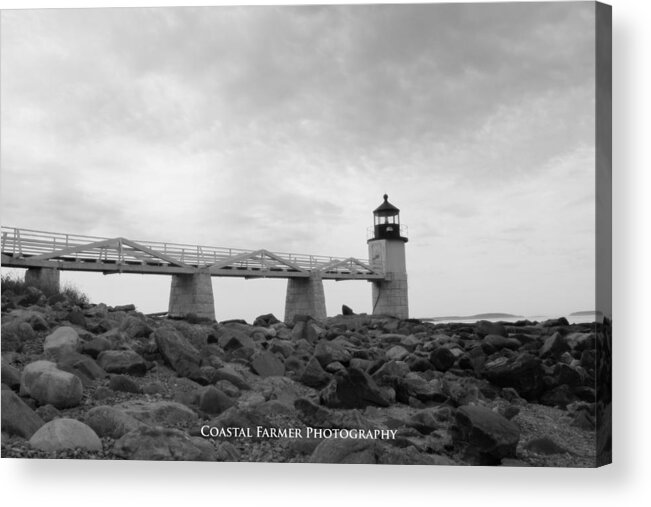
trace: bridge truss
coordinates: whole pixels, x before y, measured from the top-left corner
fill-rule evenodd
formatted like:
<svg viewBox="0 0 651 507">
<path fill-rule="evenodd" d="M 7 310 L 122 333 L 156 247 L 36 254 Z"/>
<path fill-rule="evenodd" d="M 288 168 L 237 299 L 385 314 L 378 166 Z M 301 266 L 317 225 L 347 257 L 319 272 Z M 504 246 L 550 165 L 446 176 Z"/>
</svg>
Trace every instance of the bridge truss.
<svg viewBox="0 0 651 507">
<path fill-rule="evenodd" d="M 199 272 L 208 272 L 212 276 L 223 276 L 253 278 L 292 278 L 309 277 L 318 273 L 323 279 L 344 280 L 384 280 L 384 273 L 370 267 L 368 260 L 287 253 L 276 253 L 263 249 L 253 250 L 145 241 L 136 241 L 121 237 L 108 238 L 49 232 L 2 226 L 1 263 L 3 267 L 32 268 L 51 268 L 74 271 L 97 271 L 105 274 L 120 273 L 161 274 L 193 274 Z"/>
</svg>

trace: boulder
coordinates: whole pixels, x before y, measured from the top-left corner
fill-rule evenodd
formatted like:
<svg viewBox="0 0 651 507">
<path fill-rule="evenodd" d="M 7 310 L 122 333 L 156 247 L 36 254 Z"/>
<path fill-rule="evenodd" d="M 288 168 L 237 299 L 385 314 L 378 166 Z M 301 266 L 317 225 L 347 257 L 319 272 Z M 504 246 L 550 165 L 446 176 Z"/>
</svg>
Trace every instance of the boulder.
<svg viewBox="0 0 651 507">
<path fill-rule="evenodd" d="M 298 378 L 299 382 L 313 388 L 322 388 L 331 380 L 331 376 L 323 369 L 316 357 L 312 357 L 307 363 Z"/>
<path fill-rule="evenodd" d="M 405 378 L 397 380 L 395 385 L 396 393 L 396 399 L 400 402 L 407 404 L 413 399 L 419 400 L 421 402 L 426 403 L 430 402 L 443 403 L 448 399 L 448 395 L 443 392 L 441 388 L 441 383 L 435 379 L 429 381 L 415 373 L 410 373 Z"/>
<path fill-rule="evenodd" d="M 269 314 L 261 315 L 256 318 L 253 323 L 253 326 L 268 327 L 281 322 L 272 314 L 270 312 Z"/>
<path fill-rule="evenodd" d="M 102 451 L 102 445 L 101 441 L 95 432 L 87 425 L 77 420 L 68 418 L 59 418 L 51 421 L 45 424 L 31 436 L 29 443 L 33 448 L 49 452 L 62 450 L 79 448 L 91 451 Z"/>
<path fill-rule="evenodd" d="M 108 350 L 100 353 L 97 359 L 99 366 L 103 368 L 106 372 L 116 374 L 125 374 L 137 376 L 144 376 L 147 370 L 147 366 L 145 361 L 139 354 L 132 350 Z"/>
<path fill-rule="evenodd" d="M 45 422 L 12 391 L 3 389 L 1 392 L 1 426 L 2 432 L 23 437 L 29 439 Z"/>
<path fill-rule="evenodd" d="M 221 326 L 218 331 L 218 345 L 227 352 L 231 352 L 242 348 L 251 350 L 252 352 L 255 348 L 255 342 L 245 333 L 239 330 L 229 326 Z"/>
<path fill-rule="evenodd" d="M 160 427 L 142 427 L 123 435 L 114 445 L 113 452 L 118 456 L 125 459 L 136 460 L 188 461 L 215 461 L 214 449 L 210 442 L 200 437 L 192 437 L 180 430 Z"/>
<path fill-rule="evenodd" d="M 354 311 L 351 308 L 346 305 L 342 305 L 342 315 L 347 316 L 355 315 Z"/>
<path fill-rule="evenodd" d="M 515 389 L 520 396 L 528 400 L 536 399 L 541 394 L 545 387 L 543 381 L 544 371 L 540 359 L 528 353 L 522 353 L 512 358 L 500 357 L 494 360 L 485 363 L 481 372 L 482 376 L 492 383 L 500 387 L 511 387 Z"/>
<path fill-rule="evenodd" d="M 132 315 L 129 315 L 120 323 L 119 330 L 125 333 L 128 337 L 133 339 L 138 338 L 146 338 L 152 333 L 152 329 L 143 318 Z"/>
<path fill-rule="evenodd" d="M 46 357 L 57 358 L 62 354 L 72 351 L 77 351 L 80 346 L 81 342 L 79 335 L 76 330 L 68 326 L 63 326 L 58 328 L 52 333 L 47 336 L 43 344 L 43 349 Z"/>
<path fill-rule="evenodd" d="M 11 321 L 6 323 L 2 323 L 0 333 L 2 337 L 1 344 L 1 351 L 16 351 L 21 350 L 25 341 L 33 340 L 36 336 L 35 332 L 29 323 L 18 321 Z"/>
<path fill-rule="evenodd" d="M 56 364 L 50 361 L 43 360 L 39 360 L 28 364 L 24 367 L 21 374 L 20 389 L 20 395 L 30 395 L 32 387 L 38 378 L 45 372 L 57 369 Z"/>
<path fill-rule="evenodd" d="M 73 374 L 56 369 L 53 369 L 42 372 L 31 386 L 29 395 L 41 405 L 50 404 L 59 409 L 74 407 L 80 404 L 83 396 L 83 385 L 79 378 Z"/>
<path fill-rule="evenodd" d="M 314 355 L 321 365 L 324 367 L 333 362 L 339 362 L 346 365 L 352 357 L 351 353 L 341 344 L 322 340 L 318 342 L 314 350 Z"/>
<path fill-rule="evenodd" d="M 200 367 L 201 357 L 198 351 L 190 342 L 174 329 L 170 327 L 160 327 L 154 333 L 154 338 L 161 354 L 166 362 L 176 371 L 179 376 L 191 378 L 197 375 L 197 371 Z"/>
<path fill-rule="evenodd" d="M 439 347 L 432 351 L 430 355 L 429 360 L 436 369 L 444 372 L 451 368 L 454 364 L 456 360 L 455 356 L 449 348 L 445 347 Z"/>
<path fill-rule="evenodd" d="M 201 390 L 198 401 L 199 409 L 207 414 L 216 415 L 220 414 L 229 408 L 235 405 L 234 401 L 220 390 L 213 386 L 207 386 Z"/>
<path fill-rule="evenodd" d="M 129 415 L 123 411 L 111 406 L 97 406 L 89 410 L 85 419 L 86 424 L 94 430 L 98 436 L 117 439 L 129 432 L 140 428 L 146 426 L 144 423 Z"/>
<path fill-rule="evenodd" d="M 67 354 L 63 354 L 59 359 L 56 366 L 61 370 L 71 373 L 79 377 L 83 385 L 87 386 L 95 380 L 106 378 L 106 373 L 93 359 L 86 355 L 71 351 Z"/>
<path fill-rule="evenodd" d="M 380 385 L 394 385 L 396 380 L 404 377 L 410 370 L 409 366 L 405 362 L 399 361 L 388 361 L 382 365 L 379 369 L 372 373 L 372 378 Z"/>
<path fill-rule="evenodd" d="M 553 375 L 554 383 L 558 385 L 566 384 L 570 387 L 575 387 L 580 386 L 584 383 L 585 377 L 584 373 L 579 369 L 564 363 L 557 363 L 554 367 Z"/>
<path fill-rule="evenodd" d="M 510 338 L 503 336 L 493 334 L 489 334 L 484 337 L 482 341 L 482 348 L 485 353 L 489 354 L 500 350 L 504 348 L 515 350 L 518 350 L 521 344 L 516 338 Z"/>
<path fill-rule="evenodd" d="M 94 359 L 98 357 L 101 352 L 111 349 L 111 343 L 106 337 L 98 336 L 87 342 L 83 342 L 80 347 L 81 352 L 88 355 Z"/>
<path fill-rule="evenodd" d="M 6 385 L 15 390 L 20 387 L 20 379 L 21 375 L 18 369 L 12 366 L 3 358 L 1 362 L 1 382 Z"/>
<path fill-rule="evenodd" d="M 484 465 L 492 465 L 499 464 L 503 458 L 515 457 L 517 445 L 520 438 L 520 431 L 517 425 L 498 414 L 485 407 L 480 406 L 464 405 L 457 410 L 455 417 L 455 425 L 452 432 L 453 442 L 465 449 L 465 458 L 473 464 Z"/>
<path fill-rule="evenodd" d="M 285 372 L 285 368 L 283 363 L 276 355 L 269 351 L 265 351 L 258 354 L 254 357 L 251 363 L 251 367 L 253 371 L 262 377 L 275 376 L 283 376 Z"/>
<path fill-rule="evenodd" d="M 44 422 L 48 422 L 54 419 L 61 417 L 61 412 L 57 408 L 50 404 L 46 404 L 48 405 L 43 405 L 38 407 L 35 412 Z"/>
<path fill-rule="evenodd" d="M 545 340 L 542 346 L 539 351 L 539 356 L 542 358 L 553 357 L 555 358 L 560 356 L 566 351 L 570 350 L 570 347 L 567 342 L 561 334 L 557 332 L 555 332 Z"/>
<path fill-rule="evenodd" d="M 326 388 L 321 394 L 321 400 L 324 405 L 334 408 L 363 408 L 370 405 L 375 405 L 385 407 L 390 406 L 390 401 L 384 392 L 380 389 L 372 378 L 365 372 L 356 368 L 349 368 L 345 373 L 336 379 L 336 386 L 333 394 L 332 389 Z"/>
<path fill-rule="evenodd" d="M 387 350 L 386 355 L 387 360 L 392 361 L 401 361 L 409 355 L 409 351 L 404 347 L 400 345 L 396 345 Z"/>
</svg>

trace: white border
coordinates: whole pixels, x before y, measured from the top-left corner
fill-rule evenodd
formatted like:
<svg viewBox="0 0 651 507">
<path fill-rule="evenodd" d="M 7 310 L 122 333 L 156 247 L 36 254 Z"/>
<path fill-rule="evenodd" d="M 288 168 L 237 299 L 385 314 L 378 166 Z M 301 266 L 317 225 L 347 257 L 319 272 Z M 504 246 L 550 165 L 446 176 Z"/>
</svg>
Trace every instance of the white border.
<svg viewBox="0 0 651 507">
<path fill-rule="evenodd" d="M 646 0 L 612 0 L 614 33 L 613 198 L 613 259 L 615 408 L 614 465 L 599 470 L 411 467 L 244 464 L 1 460 L 0 465 L 1 494 L 6 505 L 22 504 L 114 506 L 118 504 L 163 505 L 322 505 L 350 504 L 367 505 L 408 505 L 414 502 L 437 505 L 561 506 L 588 505 L 643 505 L 651 499 L 651 467 L 649 382 L 647 374 L 651 357 L 648 316 L 651 305 L 649 268 L 651 199 L 650 116 L 649 92 L 651 83 L 648 61 L 651 50 L 651 3 Z M 94 1 L 41 2 L 0 0 L 0 8 L 134 6 L 130 2 Z M 141 5 L 211 5 L 236 2 L 175 1 L 137 2 Z M 253 1 L 248 4 L 272 4 L 277 2 Z"/>
</svg>

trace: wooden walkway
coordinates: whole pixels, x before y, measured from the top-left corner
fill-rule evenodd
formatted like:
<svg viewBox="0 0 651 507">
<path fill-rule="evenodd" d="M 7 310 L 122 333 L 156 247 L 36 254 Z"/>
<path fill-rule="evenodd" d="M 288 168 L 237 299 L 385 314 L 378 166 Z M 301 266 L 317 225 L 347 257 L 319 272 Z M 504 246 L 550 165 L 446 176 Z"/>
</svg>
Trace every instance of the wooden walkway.
<svg viewBox="0 0 651 507">
<path fill-rule="evenodd" d="M 105 274 L 118 273 L 163 274 L 191 274 L 199 272 L 209 272 L 211 276 L 224 276 L 250 278 L 292 278 L 309 277 L 318 273 L 323 279 L 346 280 L 384 280 L 384 274 L 376 269 L 372 269 L 367 260 L 287 253 L 270 252 L 264 249 L 254 250 L 133 240 L 120 237 L 108 238 L 22 229 L 2 226 L 1 263 L 3 267 L 32 268 L 51 268 L 74 271 L 98 271 Z"/>
</svg>

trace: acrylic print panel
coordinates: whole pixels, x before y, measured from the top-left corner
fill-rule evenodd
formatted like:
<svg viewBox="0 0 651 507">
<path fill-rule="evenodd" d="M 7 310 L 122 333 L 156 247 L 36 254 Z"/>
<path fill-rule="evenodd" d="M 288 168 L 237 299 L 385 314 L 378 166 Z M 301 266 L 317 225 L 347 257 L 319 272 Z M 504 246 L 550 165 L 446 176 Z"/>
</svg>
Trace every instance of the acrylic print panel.
<svg viewBox="0 0 651 507">
<path fill-rule="evenodd" d="M 2 305 L 2 457 L 442 465 L 592 467 L 610 462 L 611 239 L 610 184 L 610 7 L 592 2 L 456 4 L 94 9 L 3 11 L 1 15 Z"/>
</svg>

